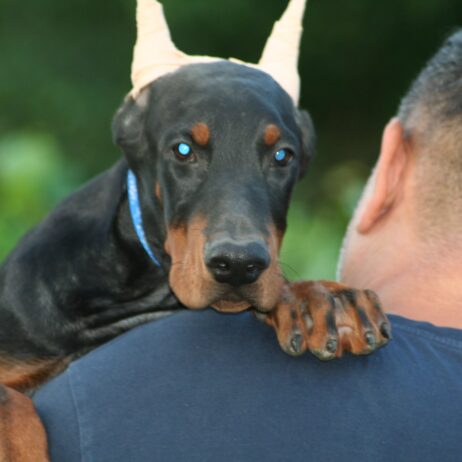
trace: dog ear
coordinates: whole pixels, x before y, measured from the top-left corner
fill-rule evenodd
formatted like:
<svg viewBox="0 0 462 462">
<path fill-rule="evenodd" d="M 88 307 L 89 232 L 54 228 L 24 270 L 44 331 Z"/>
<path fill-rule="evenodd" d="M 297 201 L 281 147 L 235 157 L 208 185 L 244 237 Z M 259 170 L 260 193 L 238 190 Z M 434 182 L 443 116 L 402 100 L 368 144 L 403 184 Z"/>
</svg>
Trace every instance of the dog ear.
<svg viewBox="0 0 462 462">
<path fill-rule="evenodd" d="M 127 97 L 122 105 L 115 114 L 112 125 L 113 142 L 123 150 L 131 169 L 142 160 L 148 149 L 148 144 L 145 132 L 145 124 L 149 99 L 149 89 L 145 89 L 136 99 L 130 96 Z"/>
<path fill-rule="evenodd" d="M 297 120 L 302 136 L 302 154 L 300 178 L 303 177 L 307 169 L 309 162 L 313 158 L 315 153 L 316 137 L 314 126 L 312 119 L 310 115 L 307 111 L 303 110 L 297 110 Z"/>
</svg>

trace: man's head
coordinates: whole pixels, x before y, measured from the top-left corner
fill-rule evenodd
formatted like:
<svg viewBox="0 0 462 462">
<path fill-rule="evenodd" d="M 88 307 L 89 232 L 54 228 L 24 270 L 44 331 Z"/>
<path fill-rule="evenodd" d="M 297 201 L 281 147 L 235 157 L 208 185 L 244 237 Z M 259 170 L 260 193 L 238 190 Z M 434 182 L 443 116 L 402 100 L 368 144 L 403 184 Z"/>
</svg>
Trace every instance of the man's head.
<svg viewBox="0 0 462 462">
<path fill-rule="evenodd" d="M 420 74 L 401 103 L 398 114 L 385 128 L 380 156 L 349 227 L 339 268 L 339 276 L 344 282 L 362 287 L 367 286 L 381 293 L 381 288 L 395 278 L 404 277 L 404 273 L 411 268 L 414 275 L 421 273 L 421 269 L 440 264 L 445 256 L 450 256 L 460 249 L 458 234 L 462 223 L 462 30 L 449 38 Z"/>
<path fill-rule="evenodd" d="M 129 97 L 117 115 L 114 126 L 116 142 L 123 148 L 130 167 L 138 177 L 142 190 L 152 203 L 152 209 L 161 210 L 166 231 L 164 246 L 171 258 L 170 285 L 177 296 L 188 308 L 203 308 L 210 305 L 224 311 L 240 311 L 252 305 L 263 311 L 269 311 L 277 302 L 283 281 L 278 262 L 278 254 L 286 223 L 286 216 L 292 188 L 305 169 L 313 149 L 314 133 L 309 116 L 295 108 L 292 99 L 271 76 L 259 70 L 229 62 L 188 65 L 155 81 L 136 99 Z"/>
</svg>

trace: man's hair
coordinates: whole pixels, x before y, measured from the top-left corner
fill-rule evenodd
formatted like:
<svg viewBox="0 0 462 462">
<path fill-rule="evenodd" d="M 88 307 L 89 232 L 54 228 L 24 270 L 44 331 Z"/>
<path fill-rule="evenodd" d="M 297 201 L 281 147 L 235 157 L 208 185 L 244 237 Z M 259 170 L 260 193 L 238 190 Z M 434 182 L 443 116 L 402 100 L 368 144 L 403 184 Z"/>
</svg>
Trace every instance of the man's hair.
<svg viewBox="0 0 462 462">
<path fill-rule="evenodd" d="M 414 82 L 399 106 L 398 116 L 404 129 L 405 136 L 415 148 L 417 160 L 416 169 L 416 189 L 418 204 L 418 215 L 421 220 L 423 235 L 428 238 L 447 236 L 456 232 L 462 220 L 462 28 L 446 40 L 441 48 L 428 63 Z"/>
</svg>

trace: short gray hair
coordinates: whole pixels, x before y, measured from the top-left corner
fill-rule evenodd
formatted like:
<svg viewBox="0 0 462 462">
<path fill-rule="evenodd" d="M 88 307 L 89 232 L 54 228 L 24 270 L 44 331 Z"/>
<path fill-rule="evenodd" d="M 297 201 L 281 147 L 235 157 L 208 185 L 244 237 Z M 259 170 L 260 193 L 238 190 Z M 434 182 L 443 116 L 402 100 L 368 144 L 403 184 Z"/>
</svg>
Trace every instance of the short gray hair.
<svg viewBox="0 0 462 462">
<path fill-rule="evenodd" d="M 424 226 L 422 230 L 424 237 L 431 238 L 446 236 L 455 232 L 462 222 L 462 28 L 445 40 L 443 45 L 427 64 L 412 85 L 410 89 L 401 102 L 398 113 L 398 117 L 404 129 L 405 135 L 417 149 L 416 184 L 419 205 L 418 214 Z"/>
</svg>

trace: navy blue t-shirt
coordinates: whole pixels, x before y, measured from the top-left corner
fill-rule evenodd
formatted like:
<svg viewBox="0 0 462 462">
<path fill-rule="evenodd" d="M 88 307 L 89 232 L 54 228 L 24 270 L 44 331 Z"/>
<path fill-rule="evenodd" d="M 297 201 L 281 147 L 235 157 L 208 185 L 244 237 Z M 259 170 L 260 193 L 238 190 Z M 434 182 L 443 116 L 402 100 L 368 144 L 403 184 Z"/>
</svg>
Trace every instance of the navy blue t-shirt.
<svg viewBox="0 0 462 462">
<path fill-rule="evenodd" d="M 368 357 L 349 357 L 324 364 L 309 354 L 294 359 L 280 351 L 273 331 L 249 314 L 225 315 L 208 312 L 185 312 L 133 330 L 73 363 L 67 371 L 36 394 L 35 403 L 47 429 L 53 462 L 139 462 L 143 461 L 178 462 L 308 462 L 352 461 L 395 462 L 462 462 L 462 330 L 436 327 L 391 315 L 394 339 L 387 347 Z"/>
</svg>

